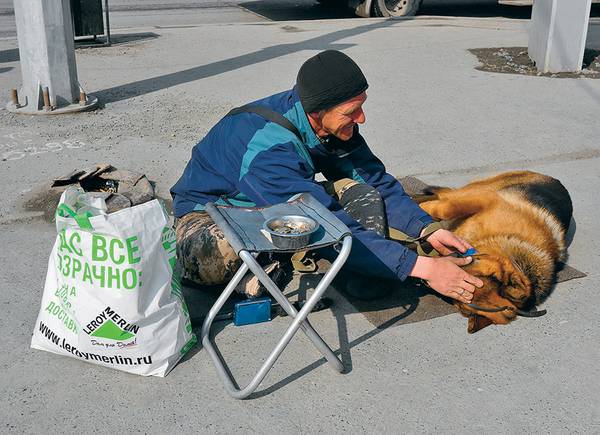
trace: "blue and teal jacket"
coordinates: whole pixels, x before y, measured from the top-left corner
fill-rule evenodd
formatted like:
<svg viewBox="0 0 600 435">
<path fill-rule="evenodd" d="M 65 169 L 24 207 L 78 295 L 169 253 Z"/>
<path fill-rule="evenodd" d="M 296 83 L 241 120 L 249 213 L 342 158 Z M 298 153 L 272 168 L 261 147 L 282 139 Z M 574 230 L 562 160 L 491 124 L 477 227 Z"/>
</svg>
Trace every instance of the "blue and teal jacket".
<svg viewBox="0 0 600 435">
<path fill-rule="evenodd" d="M 243 206 L 263 206 L 284 202 L 297 193 L 309 192 L 352 230 L 354 242 L 346 266 L 352 270 L 383 278 L 404 280 L 413 268 L 418 255 L 397 242 L 389 240 L 365 229 L 347 214 L 340 205 L 315 179 L 315 174 L 322 173 L 327 180 L 351 178 L 376 188 L 385 202 L 388 225 L 416 238 L 425 226 L 433 221 L 405 192 L 396 179 L 386 172 L 384 165 L 370 150 L 357 128 L 352 138 L 345 142 L 335 138 L 324 143 L 314 134 L 295 88 L 251 103 L 267 107 L 284 115 L 301 132 L 302 142 L 293 132 L 254 113 L 242 113 L 222 118 L 193 149 L 191 158 L 178 182 L 170 189 L 174 200 L 174 215 L 180 217 L 190 212 L 202 210 L 207 202 L 221 203 L 225 200 L 231 204 Z"/>
</svg>

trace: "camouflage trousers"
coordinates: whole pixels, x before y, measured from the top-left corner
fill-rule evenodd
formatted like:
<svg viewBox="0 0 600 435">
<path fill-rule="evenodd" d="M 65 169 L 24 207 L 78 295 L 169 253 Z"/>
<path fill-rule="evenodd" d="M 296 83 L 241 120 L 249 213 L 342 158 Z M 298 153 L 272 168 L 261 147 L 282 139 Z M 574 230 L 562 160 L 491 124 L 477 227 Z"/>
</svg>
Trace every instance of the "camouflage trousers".
<svg viewBox="0 0 600 435">
<path fill-rule="evenodd" d="M 176 226 L 177 244 L 177 255 L 182 267 L 182 273 L 184 278 L 200 285 L 214 285 L 228 283 L 241 265 L 241 261 L 233 249 L 229 244 L 221 231 L 206 212 L 190 212 L 177 220 Z M 321 184 L 331 196 L 335 198 L 349 215 L 367 229 L 375 232 L 382 236 L 401 241 L 406 241 L 411 248 L 421 248 L 420 244 L 397 230 L 388 228 L 384 204 L 377 190 L 370 186 L 348 179 L 344 179 L 333 182 L 322 182 Z"/>
<path fill-rule="evenodd" d="M 176 220 L 177 256 L 181 266 L 183 278 L 201 285 L 214 285 L 226 283 L 230 280 L 241 265 L 241 261 L 224 236 L 222 232 L 206 212 L 191 212 Z"/>
</svg>

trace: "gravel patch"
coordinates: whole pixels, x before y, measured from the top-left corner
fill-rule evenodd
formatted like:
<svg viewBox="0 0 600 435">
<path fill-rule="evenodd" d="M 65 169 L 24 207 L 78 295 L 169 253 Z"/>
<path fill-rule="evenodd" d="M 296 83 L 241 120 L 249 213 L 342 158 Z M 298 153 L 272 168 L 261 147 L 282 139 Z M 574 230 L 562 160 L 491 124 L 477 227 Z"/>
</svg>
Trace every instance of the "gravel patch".
<svg viewBox="0 0 600 435">
<path fill-rule="evenodd" d="M 585 51 L 582 70 L 579 72 L 543 73 L 538 72 L 533 61 L 529 58 L 528 54 L 527 47 L 501 47 L 499 48 L 479 48 L 469 49 L 469 51 L 476 56 L 481 64 L 475 68 L 480 71 L 539 76 L 557 78 L 587 78 L 600 79 L 600 50 L 593 50 L 589 49 Z"/>
</svg>

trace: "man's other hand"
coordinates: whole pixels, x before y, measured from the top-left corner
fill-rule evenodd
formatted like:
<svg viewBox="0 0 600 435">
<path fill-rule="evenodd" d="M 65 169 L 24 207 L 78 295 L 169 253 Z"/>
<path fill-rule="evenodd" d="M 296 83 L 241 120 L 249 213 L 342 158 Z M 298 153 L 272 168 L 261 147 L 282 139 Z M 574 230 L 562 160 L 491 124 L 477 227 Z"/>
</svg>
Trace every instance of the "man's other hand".
<svg viewBox="0 0 600 435">
<path fill-rule="evenodd" d="M 432 247 L 442 255 L 445 256 L 457 251 L 463 253 L 473 247 L 466 241 L 447 230 L 443 229 L 439 229 L 431 234 L 426 240 L 430 243 Z"/>
</svg>

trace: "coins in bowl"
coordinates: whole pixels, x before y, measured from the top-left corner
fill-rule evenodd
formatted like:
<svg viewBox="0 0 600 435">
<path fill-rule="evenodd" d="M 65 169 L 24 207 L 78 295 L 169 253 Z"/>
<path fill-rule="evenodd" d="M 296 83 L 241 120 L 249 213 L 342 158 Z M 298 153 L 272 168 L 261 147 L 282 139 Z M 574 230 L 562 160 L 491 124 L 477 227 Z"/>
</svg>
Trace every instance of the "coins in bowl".
<svg viewBox="0 0 600 435">
<path fill-rule="evenodd" d="M 276 246 L 282 249 L 288 249 L 292 250 L 301 248 L 309 244 L 310 236 L 319 228 L 319 224 L 311 218 L 306 216 L 292 215 L 285 215 L 271 218 L 264 223 L 264 228 L 270 235 L 272 243 Z"/>
</svg>

